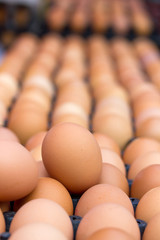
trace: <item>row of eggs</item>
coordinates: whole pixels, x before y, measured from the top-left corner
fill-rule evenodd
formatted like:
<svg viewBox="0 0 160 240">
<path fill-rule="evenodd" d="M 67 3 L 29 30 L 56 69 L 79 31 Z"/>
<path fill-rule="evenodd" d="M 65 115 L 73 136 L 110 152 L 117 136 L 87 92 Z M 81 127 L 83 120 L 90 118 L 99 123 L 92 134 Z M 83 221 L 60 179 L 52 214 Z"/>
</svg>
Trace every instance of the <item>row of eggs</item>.
<svg viewBox="0 0 160 240">
<path fill-rule="evenodd" d="M 155 89 L 151 82 L 146 82 L 138 60 L 134 66 L 135 55 L 131 53 L 131 44 L 121 39 L 114 40 L 111 51 L 108 44 L 102 37 L 96 36 L 91 38 L 87 49 L 84 41 L 76 36 L 72 36 L 65 40 L 58 36 L 47 35 L 37 48 L 38 40 L 32 36 L 24 36 L 18 41 L 22 43 L 12 47 L 1 66 L 1 74 L 7 74 L 15 78 L 15 83 L 20 85 L 21 89 L 12 104 L 8 119 L 8 128 L 1 127 L 1 159 L 3 159 L 1 163 L 1 202 L 7 202 L 14 201 L 14 208 L 17 212 L 13 220 L 10 231 L 12 233 L 15 225 L 15 234 L 22 227 L 15 221 L 29 223 L 23 209 L 26 209 L 29 219 L 33 218 L 38 225 L 33 209 L 39 213 L 38 218 L 49 219 L 43 212 L 52 213 L 50 205 L 48 212 L 45 207 L 52 202 L 43 204 L 39 201 L 35 201 L 36 198 L 47 198 L 61 205 L 69 215 L 76 214 L 83 217 L 78 229 L 76 239 L 87 239 L 95 232 L 103 228 L 110 227 L 115 228 L 123 237 L 128 234 L 128 239 L 140 239 L 140 233 L 135 218 L 139 218 L 145 221 L 150 222 L 153 216 L 159 211 L 157 205 L 159 193 L 159 181 L 158 177 L 159 165 L 159 143 L 156 135 L 137 138 L 124 149 L 124 146 L 133 135 L 129 97 L 127 90 L 134 96 L 131 100 L 150 90 L 150 88 L 141 88 L 135 84 L 131 74 L 124 71 L 120 71 L 120 78 L 124 88 L 117 81 L 112 55 L 117 65 L 118 71 L 124 70 L 124 66 L 131 67 L 131 73 L 136 72 L 138 81 L 143 85 L 147 84 Z M 141 199 L 138 205 L 135 217 L 130 199 L 129 190 L 125 168 L 125 164 L 130 164 L 128 178 L 133 180 L 131 195 Z M 41 99 L 47 99 L 52 109 L 50 116 L 49 132 L 47 127 L 40 129 L 37 124 L 43 119 L 43 113 L 47 119 L 50 109 Z M 98 112 L 97 131 L 93 123 L 91 127 L 93 134 L 89 131 L 91 109 L 93 115 Z M 82 194 L 74 213 L 70 194 Z M 67 230 L 60 229 L 69 240 L 73 238 L 72 227 L 66 219 Z M 113 123 L 113 128 L 109 127 L 107 132 L 100 120 L 105 118 L 105 124 L 108 116 L 112 119 L 106 125 Z M 30 130 L 26 127 L 34 126 L 31 122 L 38 111 L 39 115 L 35 124 L 38 130 Z M 30 52 L 23 46 L 24 41 L 28 41 L 33 48 Z M 25 57 L 20 59 L 19 67 L 13 67 L 14 63 L 18 62 L 18 57 L 24 53 Z M 116 119 L 121 119 L 124 125 L 119 127 L 120 133 L 116 130 L 120 122 Z M 127 125 L 130 130 L 125 138 L 123 134 Z M 53 225 L 58 229 L 58 217 L 56 217 Z M 95 102 L 93 107 L 90 89 L 90 85 Z M 103 215 L 105 224 L 107 224 L 106 219 L 110 219 L 109 225 L 103 225 L 100 218 L 103 222 Z M 84 80 L 88 72 L 90 84 Z M 86 51 L 88 53 L 89 71 L 87 65 Z M 7 85 L 6 92 L 10 92 L 11 85 Z M 15 119 L 16 127 L 13 126 L 11 119 Z M 38 92 L 42 93 L 40 98 L 36 97 Z M 31 206 L 32 215 L 28 210 L 28 206 Z M 51 104 L 51 95 L 55 100 Z M 56 98 L 53 81 L 56 87 Z M 4 224 L 0 230 L 4 231 Z M 120 150 L 125 149 L 122 155 Z M 22 118 L 17 116 L 22 113 Z M 149 229 L 150 223 L 145 230 Z M 117 120 L 116 125 L 113 119 Z M 51 195 L 52 190 L 56 191 Z M 96 215 L 93 218 L 92 212 Z M 27 67 L 27 72 L 23 67 Z M 57 212 L 62 211 L 57 208 Z M 89 226 L 94 226 L 91 230 Z M 121 220 L 124 215 L 124 221 Z M 8 167 L 10 165 L 10 173 Z"/>
</svg>

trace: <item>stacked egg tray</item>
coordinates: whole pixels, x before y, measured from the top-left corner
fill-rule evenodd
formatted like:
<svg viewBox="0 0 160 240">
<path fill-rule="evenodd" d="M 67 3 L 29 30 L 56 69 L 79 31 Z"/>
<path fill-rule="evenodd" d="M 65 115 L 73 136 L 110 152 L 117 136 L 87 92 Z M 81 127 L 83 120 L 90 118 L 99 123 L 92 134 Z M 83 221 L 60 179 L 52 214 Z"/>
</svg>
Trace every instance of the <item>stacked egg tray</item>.
<svg viewBox="0 0 160 240">
<path fill-rule="evenodd" d="M 38 133 L 43 133 L 55 127 L 60 123 L 75 123 L 83 128 L 91 131 L 99 144 L 101 151 L 103 166 L 113 166 L 105 172 L 97 184 L 115 185 L 131 201 L 134 211 L 134 216 L 139 228 L 139 233 L 143 240 L 143 234 L 152 214 L 152 209 L 158 198 L 154 199 L 151 194 L 151 199 L 147 206 L 147 201 L 142 198 L 155 189 L 160 191 L 158 187 L 160 182 L 159 175 L 160 151 L 160 92 L 160 60 L 159 50 L 154 42 L 146 38 L 138 38 L 133 41 L 117 37 L 108 40 L 104 37 L 96 34 L 86 39 L 76 35 L 71 35 L 64 38 L 57 34 L 50 33 L 39 39 L 33 34 L 24 34 L 17 39 L 6 53 L 0 67 L 0 122 L 1 126 L 0 133 L 0 140 L 4 128 L 12 131 L 24 147 L 28 150 L 39 166 L 43 167 L 42 150 L 42 140 L 33 148 L 29 148 L 29 141 Z M 9 228 L 16 213 L 14 206 L 16 197 L 11 197 L 9 205 L 3 211 L 6 227 L 5 232 L 1 234 L 0 239 L 6 240 L 10 237 Z M 79 224 L 83 221 L 83 217 L 75 214 L 75 209 L 84 194 L 71 194 L 74 210 L 70 216 L 74 232 L 74 239 L 76 239 L 76 234 Z M 111 173 L 118 171 L 119 179 L 110 179 Z M 44 169 L 39 172 L 39 177 L 49 177 Z M 137 206 L 144 206 L 140 211 L 136 213 Z M 117 204 L 118 197 L 112 201 Z M 157 204 L 156 214 L 159 210 L 159 205 Z M 155 174 L 156 180 L 152 179 Z"/>
<path fill-rule="evenodd" d="M 112 1 L 108 0 L 87 0 L 78 0 L 80 1 L 68 0 L 63 1 L 55 0 L 50 0 L 40 1 L 42 0 L 26 1 L 12 0 L 0 0 L 0 38 L 4 46 L 9 46 L 17 35 L 26 31 L 37 34 L 37 35 L 41 36 L 51 31 L 56 32 L 64 36 L 76 33 L 84 37 L 88 37 L 95 33 L 100 33 L 104 35 L 108 38 L 111 38 L 118 35 L 131 39 L 135 38 L 138 36 L 147 36 L 155 41 L 160 45 L 159 32 L 159 5 L 153 1 L 145 1 L 131 0 L 127 1 L 123 0 L 116 0 Z"/>
</svg>

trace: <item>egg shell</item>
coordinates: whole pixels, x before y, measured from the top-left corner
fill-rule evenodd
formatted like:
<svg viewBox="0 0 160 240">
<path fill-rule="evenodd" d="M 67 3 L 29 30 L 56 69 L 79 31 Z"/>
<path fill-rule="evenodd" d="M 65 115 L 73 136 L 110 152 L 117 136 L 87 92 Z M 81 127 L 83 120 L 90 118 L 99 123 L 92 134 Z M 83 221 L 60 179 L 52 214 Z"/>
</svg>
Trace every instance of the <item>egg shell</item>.
<svg viewBox="0 0 160 240">
<path fill-rule="evenodd" d="M 47 132 L 48 131 L 42 131 L 40 132 L 39 132 L 34 135 L 29 139 L 28 140 L 25 145 L 25 147 L 29 150 L 33 149 L 34 148 L 40 144 L 42 144 L 44 138 Z"/>
<path fill-rule="evenodd" d="M 159 141 L 160 141 L 160 117 L 156 117 L 149 119 L 144 122 L 140 127 L 136 129 L 136 136 L 150 137 Z"/>
<path fill-rule="evenodd" d="M 44 139 L 42 146 L 42 156 L 44 164 L 50 176 L 56 179 L 62 183 L 70 192 L 75 193 L 81 193 L 98 182 L 101 173 L 102 165 L 102 158 L 100 149 L 93 135 L 86 129 L 76 124 L 68 123 L 63 123 L 56 125 L 49 130 Z"/>
<path fill-rule="evenodd" d="M 101 175 L 99 181 L 100 184 L 110 184 L 119 188 L 123 191 L 128 195 L 129 195 L 129 187 L 127 179 L 124 175 L 118 168 L 111 164 L 107 163 L 102 163 L 102 170 Z"/>
<path fill-rule="evenodd" d="M 46 169 L 45 169 L 43 161 L 39 161 L 37 162 L 38 170 L 38 176 L 41 177 L 49 177 L 49 175 Z"/>
<path fill-rule="evenodd" d="M 8 128 L 14 132 L 18 137 L 19 138 L 21 143 L 24 145 L 28 140 L 30 138 L 37 133 L 41 131 L 46 131 L 48 128 L 48 116 L 43 115 L 41 112 L 29 111 L 25 111 L 18 114 L 14 114 L 14 116 L 10 116 L 8 123 Z"/>
<path fill-rule="evenodd" d="M 50 224 L 54 227 L 61 231 L 66 236 L 68 240 L 72 240 L 73 238 L 73 230 L 70 218 L 66 212 L 60 205 L 55 202 L 51 200 L 40 198 L 42 199 L 35 199 L 30 201 L 24 205 L 18 210 L 13 219 L 11 223 L 9 231 L 12 234 L 14 232 L 27 224 L 40 223 L 45 223 Z"/>
<path fill-rule="evenodd" d="M 42 153 L 41 155 L 42 144 L 39 144 L 39 145 L 32 149 L 30 152 L 32 156 L 35 160 L 36 161 L 42 161 Z"/>
<path fill-rule="evenodd" d="M 54 179 L 47 177 L 41 178 L 40 177 L 36 186 L 32 192 L 24 198 L 22 199 L 20 199 L 14 202 L 14 210 L 17 211 L 17 209 L 18 209 L 26 203 L 34 199 L 44 198 L 49 199 L 57 203 L 62 206 L 69 215 L 73 215 L 73 205 L 71 197 L 68 191 L 67 190 L 61 183 Z"/>
<path fill-rule="evenodd" d="M 111 240 L 109 239 L 115 240 L 119 239 L 120 240 L 135 240 L 135 238 L 131 236 L 131 235 L 124 231 L 116 228 L 107 227 L 109 228 L 106 228 L 99 230 L 94 233 L 88 238 L 86 239 L 89 240 Z"/>
<path fill-rule="evenodd" d="M 21 239 L 25 240 L 29 240 L 34 237 L 34 240 L 41 240 L 45 239 L 49 240 L 56 239 L 63 240 L 67 240 L 67 238 L 61 231 L 49 224 L 43 223 L 41 223 L 37 222 L 39 223 L 26 224 L 26 225 L 21 227 L 14 232 L 10 237 L 11 240 L 21 240 Z"/>
<path fill-rule="evenodd" d="M 136 210 L 135 215 L 137 219 L 140 219 L 148 223 L 149 220 L 158 213 L 160 212 L 160 207 L 159 203 L 160 199 L 160 187 L 157 187 L 150 190 L 143 195 L 138 204 Z"/>
<path fill-rule="evenodd" d="M 146 153 L 143 155 L 135 159 L 133 163 L 130 166 L 128 173 L 128 179 L 135 179 L 136 175 L 143 169 L 151 165 L 158 164 L 160 164 L 160 152 L 158 151 L 153 151 Z"/>
<path fill-rule="evenodd" d="M 0 200 L 3 201 L 12 201 L 23 197 L 30 193 L 35 187 L 38 181 L 38 170 L 36 162 L 34 160 L 31 155 L 29 151 L 24 148 L 20 143 L 12 141 L 0 141 L 0 162 L 1 166 L 0 171 L 0 182 L 4 184 L 0 184 Z"/>
<path fill-rule="evenodd" d="M 115 114 L 111 114 L 111 115 L 101 117 L 98 121 L 92 121 L 92 123 L 93 131 L 108 135 L 110 137 L 119 145 L 121 149 L 125 146 L 129 139 L 131 139 L 133 136 L 133 132 L 131 124 L 123 118 Z"/>
<path fill-rule="evenodd" d="M 137 198 L 139 199 L 147 192 L 153 188 L 160 186 L 160 165 L 155 165 L 157 164 L 153 165 L 152 165 L 141 170 L 136 176 L 133 182 L 132 181 L 131 190 L 131 197 Z"/>
<path fill-rule="evenodd" d="M 5 232 L 6 228 L 6 226 L 4 216 L 1 209 L 0 210 L 0 223 L 1 221 L 0 228 L 0 233 L 1 233 Z"/>
<path fill-rule="evenodd" d="M 125 164 L 132 164 L 136 158 L 141 156 L 146 153 L 152 151 L 160 151 L 160 143 L 157 141 L 151 138 L 143 137 L 138 137 L 128 145 L 127 146 L 125 149 L 123 153 L 123 160 Z"/>
<path fill-rule="evenodd" d="M 117 143 L 110 137 L 106 135 L 95 132 L 94 134 L 93 132 L 93 134 L 97 141 L 101 149 L 102 148 L 106 148 L 111 150 L 115 152 L 120 155 L 121 153 L 121 151 Z"/>
<path fill-rule="evenodd" d="M 19 142 L 19 140 L 15 133 L 6 127 L 0 127 L 0 141 L 3 140 L 8 141 L 6 140 L 11 141 Z"/>
<path fill-rule="evenodd" d="M 78 202 L 75 211 L 75 215 L 83 217 L 89 210 L 100 204 L 105 203 L 116 203 L 121 205 L 125 207 L 134 215 L 134 212 L 132 204 L 129 198 L 126 193 L 125 193 L 120 189 L 112 185 L 108 184 L 97 184 L 99 185 L 95 185 L 83 193 Z"/>
<path fill-rule="evenodd" d="M 143 234 L 143 238 L 141 239 L 146 240 L 150 240 L 150 239 L 154 240 L 158 240 L 160 237 L 160 227 L 159 229 L 160 223 L 160 213 L 158 213 L 150 219 L 149 222 L 148 222 Z"/>
<path fill-rule="evenodd" d="M 100 148 L 101 150 L 102 157 L 102 161 L 103 163 L 107 163 L 111 164 L 116 167 L 125 175 L 126 175 L 126 171 L 125 166 L 120 156 L 116 153 L 111 150 L 104 148 Z"/>
<path fill-rule="evenodd" d="M 94 233 L 99 230 L 110 227 L 116 228 L 124 231 L 131 235 L 134 239 L 140 240 L 140 233 L 138 225 L 135 218 L 134 217 L 127 209 L 122 206 L 118 204 L 112 203 L 105 203 L 97 206 L 92 209 L 84 216 L 79 225 L 77 231 L 76 236 L 76 240 L 80 240 L 82 239 L 86 240 L 88 238 Z"/>
</svg>

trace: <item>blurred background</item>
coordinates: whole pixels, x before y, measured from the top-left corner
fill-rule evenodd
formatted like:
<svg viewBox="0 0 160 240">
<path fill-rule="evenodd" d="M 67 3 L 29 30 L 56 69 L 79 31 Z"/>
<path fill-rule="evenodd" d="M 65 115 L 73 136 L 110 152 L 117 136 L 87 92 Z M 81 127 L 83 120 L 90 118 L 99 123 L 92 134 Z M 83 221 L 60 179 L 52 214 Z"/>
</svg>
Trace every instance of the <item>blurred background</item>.
<svg viewBox="0 0 160 240">
<path fill-rule="evenodd" d="M 19 34 L 25 32 L 32 32 L 39 36 L 41 36 L 50 31 L 59 33 L 65 36 L 71 33 L 76 33 L 80 34 L 84 37 L 86 37 L 93 33 L 100 33 L 109 38 L 111 38 L 116 35 L 124 36 L 130 39 L 132 39 L 140 35 L 147 36 L 153 40 L 159 45 L 160 41 L 160 0 L 0 0 L 0 40 L 1 46 L 8 47 Z"/>
</svg>

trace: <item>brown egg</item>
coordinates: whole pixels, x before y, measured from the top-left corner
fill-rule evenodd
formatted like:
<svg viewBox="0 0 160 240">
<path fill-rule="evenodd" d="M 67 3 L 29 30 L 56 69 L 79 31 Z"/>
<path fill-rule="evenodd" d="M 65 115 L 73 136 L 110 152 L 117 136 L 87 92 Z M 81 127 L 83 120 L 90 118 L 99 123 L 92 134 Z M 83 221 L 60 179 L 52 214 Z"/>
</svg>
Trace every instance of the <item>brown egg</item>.
<svg viewBox="0 0 160 240">
<path fill-rule="evenodd" d="M 107 148 L 119 154 L 120 156 L 121 152 L 121 151 L 117 143 L 110 137 L 106 135 L 95 132 L 94 134 L 93 132 L 93 134 L 97 141 L 101 149 L 102 148 Z"/>
<path fill-rule="evenodd" d="M 9 231 L 11 234 L 22 227 L 28 224 L 39 223 L 43 223 L 50 224 L 54 227 L 61 231 L 67 238 L 67 239 L 72 240 L 73 238 L 73 230 L 70 218 L 66 212 L 60 205 L 53 201 L 46 199 L 35 199 L 30 201 L 24 205 L 18 210 L 13 219 L 11 223 Z"/>
<path fill-rule="evenodd" d="M 15 133 L 6 127 L 0 127 L 0 140 L 5 140 L 19 142 L 19 140 Z"/>
<path fill-rule="evenodd" d="M 134 215 L 134 212 L 132 204 L 128 196 L 120 189 L 112 185 L 108 184 L 99 184 L 90 188 L 86 191 L 83 193 L 78 202 L 75 211 L 75 215 L 83 217 L 89 210 L 100 204 L 105 203 L 116 203 L 121 205 L 125 207 Z"/>
<path fill-rule="evenodd" d="M 134 160 L 138 157 L 142 156 L 144 154 L 151 151 L 160 151 L 160 143 L 157 141 L 151 138 L 143 137 L 138 137 L 127 146 L 124 151 L 123 155 L 123 159 L 126 164 L 132 164 Z"/>
<path fill-rule="evenodd" d="M 122 230 L 115 228 L 107 227 L 109 228 L 106 228 L 99 230 L 94 233 L 88 238 L 86 239 L 89 240 L 115 240 L 119 239 L 117 240 L 135 240 L 135 238 L 126 232 Z"/>
<path fill-rule="evenodd" d="M 49 224 L 43 223 L 41 223 L 37 222 L 39 223 L 26 224 L 26 225 L 21 227 L 14 232 L 10 237 L 11 240 L 21 240 L 21 239 L 25 240 L 29 240 L 34 237 L 34 240 L 45 240 L 43 239 L 51 240 L 55 239 L 62 240 L 67 240 L 67 238 L 61 231 Z"/>
<path fill-rule="evenodd" d="M 63 123 L 56 125 L 49 130 L 44 139 L 42 146 L 42 156 L 44 164 L 50 176 L 56 179 L 62 183 L 67 189 L 73 193 L 81 193 L 98 182 L 101 173 L 102 163 L 102 158 L 100 149 L 93 135 L 86 129 L 76 124 L 68 123 Z"/>
<path fill-rule="evenodd" d="M 38 170 L 38 176 L 41 177 L 49 177 L 49 175 L 46 169 L 45 169 L 43 161 L 39 161 L 37 162 Z"/>
<path fill-rule="evenodd" d="M 146 153 L 139 157 L 135 159 L 133 163 L 131 165 L 128 172 L 128 179 L 135 179 L 136 175 L 143 169 L 151 165 L 158 164 L 160 164 L 160 152 L 157 151 L 154 151 Z"/>
<path fill-rule="evenodd" d="M 139 219 L 140 219 L 148 223 L 149 220 L 158 213 L 160 213 L 160 207 L 159 203 L 160 199 L 160 187 L 157 187 L 150 190 L 143 195 L 138 204 L 136 210 L 136 218 Z"/>
<path fill-rule="evenodd" d="M 48 131 L 43 131 L 39 132 L 34 135 L 29 139 L 28 140 L 25 145 L 25 146 L 29 151 L 31 150 L 40 144 L 42 144 L 44 138 L 47 132 Z"/>
<path fill-rule="evenodd" d="M 20 140 L 22 144 L 26 144 L 27 140 L 37 133 L 41 131 L 46 131 L 48 127 L 48 116 L 43 115 L 41 112 L 29 111 L 25 111 L 10 117 L 9 120 L 8 124 L 8 128 L 12 130 L 18 137 Z"/>
<path fill-rule="evenodd" d="M 106 163 L 102 163 L 102 170 L 101 175 L 99 181 L 100 184 L 110 184 L 119 188 L 123 191 L 128 195 L 129 195 L 129 187 L 127 179 L 124 175 L 118 168 L 111 164 Z"/>
<path fill-rule="evenodd" d="M 16 211 L 23 205 L 31 200 L 39 198 L 46 198 L 52 200 L 62 206 L 69 215 L 73 215 L 73 205 L 71 197 L 68 191 L 67 190 L 61 183 L 54 179 L 47 177 L 41 178 L 39 178 L 37 185 L 31 193 L 24 198 L 16 201 L 14 203 L 14 210 Z"/>
<path fill-rule="evenodd" d="M 120 156 L 116 153 L 110 150 L 105 148 L 101 148 L 102 160 L 103 163 L 107 163 L 111 164 L 116 167 L 125 175 L 126 175 L 126 171 L 125 166 Z"/>
<path fill-rule="evenodd" d="M 116 143 L 120 146 L 121 150 L 126 144 L 133 136 L 133 132 L 131 126 L 131 124 L 123 118 L 115 114 L 113 114 L 111 115 L 100 117 L 98 121 L 94 122 L 93 120 L 92 124 L 94 133 L 95 132 L 97 132 L 108 135 L 110 137 L 114 140 L 116 141 Z"/>
<path fill-rule="evenodd" d="M 136 136 L 150 137 L 159 141 L 160 141 L 160 117 L 156 117 L 149 119 L 144 122 L 141 126 L 138 126 L 140 127 L 136 129 Z"/>
<path fill-rule="evenodd" d="M 40 144 L 31 150 L 30 152 L 32 156 L 35 160 L 36 161 L 42 161 L 42 156 L 41 151 L 42 147 L 42 143 Z"/>
<path fill-rule="evenodd" d="M 16 142 L 12 141 L 0 141 L 0 166 L 1 164 L 0 173 L 0 181 L 4 183 L 0 185 L 0 201 L 11 201 L 16 200 L 25 196 L 31 192 L 35 187 L 38 181 L 38 170 L 36 162 L 35 162 L 30 153 L 27 149 L 26 149 L 20 144 Z"/>
<path fill-rule="evenodd" d="M 77 124 L 87 129 L 89 128 L 89 119 L 86 118 L 85 120 L 82 116 L 78 116 L 77 114 L 66 114 L 56 117 L 54 115 L 54 111 L 53 114 L 51 125 L 53 126 L 57 124 L 69 122 L 72 123 Z"/>
<path fill-rule="evenodd" d="M 0 210 L 0 223 L 1 221 L 0 228 L 0 233 L 1 233 L 5 232 L 6 228 L 5 220 L 1 209 Z"/>
<path fill-rule="evenodd" d="M 140 231 L 137 223 L 135 218 L 134 217 L 127 209 L 122 206 L 118 204 L 112 203 L 105 203 L 97 206 L 91 209 L 82 219 L 78 227 L 76 236 L 76 240 L 81 240 L 81 239 L 85 240 L 91 236 L 94 233 L 99 230 L 110 227 L 112 228 L 116 228 L 120 230 L 124 231 L 131 235 L 134 239 L 140 240 Z"/>
<path fill-rule="evenodd" d="M 149 222 L 148 222 L 143 234 L 143 238 L 141 239 L 146 240 L 150 240 L 150 239 L 154 240 L 158 240 L 160 237 L 160 213 L 158 213 L 150 219 Z"/>
<path fill-rule="evenodd" d="M 131 186 L 131 197 L 137 198 L 139 199 L 147 192 L 153 188 L 160 186 L 160 165 L 155 165 L 157 164 L 153 165 L 152 165 L 141 170 L 136 176 Z"/>
</svg>

